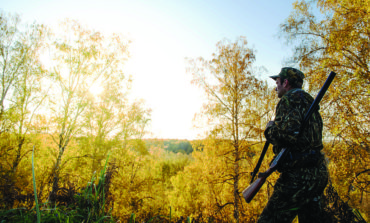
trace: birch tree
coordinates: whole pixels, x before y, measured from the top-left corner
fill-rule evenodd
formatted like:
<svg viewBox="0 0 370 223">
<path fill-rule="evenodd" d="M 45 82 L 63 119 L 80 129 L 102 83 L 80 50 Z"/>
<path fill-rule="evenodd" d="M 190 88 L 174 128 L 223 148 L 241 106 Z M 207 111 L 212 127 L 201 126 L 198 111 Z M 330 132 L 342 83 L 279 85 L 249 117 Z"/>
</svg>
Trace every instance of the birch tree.
<svg viewBox="0 0 370 223">
<path fill-rule="evenodd" d="M 263 107 L 261 102 L 266 93 L 268 88 L 266 83 L 256 78 L 253 72 L 253 63 L 255 59 L 254 51 L 248 47 L 246 38 L 242 37 L 234 42 L 222 41 L 217 44 L 217 52 L 213 54 L 212 59 L 208 60 L 201 58 L 189 61 L 190 66 L 189 69 L 193 76 L 193 83 L 197 85 L 203 89 L 208 97 L 208 101 L 205 105 L 202 117 L 208 120 L 209 136 L 216 151 L 214 153 L 224 165 L 222 171 L 217 172 L 220 176 L 213 180 L 215 184 L 232 185 L 232 199 L 228 198 L 224 201 L 220 200 L 215 202 L 220 210 L 230 205 L 233 207 L 233 215 L 236 222 L 240 220 L 241 191 L 240 186 L 241 179 L 246 179 L 246 170 L 241 168 L 241 164 L 245 161 L 250 162 L 248 159 L 248 149 L 253 143 L 252 139 L 261 139 L 265 125 L 264 117 L 269 114 Z"/>
<path fill-rule="evenodd" d="M 29 25 L 22 23 L 19 16 L 0 12 L 0 66 L 1 70 L 0 85 L 0 137 L 1 179 L 5 181 L 0 185 L 9 184 L 5 186 L 4 196 L 11 196 L 16 185 L 17 179 L 23 178 L 17 172 L 19 165 L 23 159 L 31 151 L 32 147 L 31 143 L 33 140 L 31 136 L 37 132 L 33 125 L 34 120 L 42 102 L 45 98 L 45 92 L 42 83 L 46 75 L 42 68 L 39 58 L 40 51 L 44 42 L 43 39 L 46 29 L 42 25 L 34 24 Z"/>
<path fill-rule="evenodd" d="M 129 91 L 131 84 L 131 79 L 122 75 L 115 77 L 111 76 L 102 87 L 103 89 L 101 93 L 95 97 L 94 103 L 90 103 L 84 116 L 83 134 L 86 141 L 85 143 L 88 148 L 88 153 L 92 155 L 92 171 L 96 171 L 100 167 L 101 163 L 107 156 L 108 152 L 117 149 L 126 150 L 129 144 L 129 140 L 136 140 L 140 141 L 146 133 L 146 128 L 150 120 L 150 110 L 145 108 L 144 103 L 139 100 L 133 101 L 128 98 Z M 135 145 L 135 149 L 144 154 L 147 152 L 144 147 Z"/>
<path fill-rule="evenodd" d="M 52 130 L 52 137 L 58 148 L 54 163 L 52 181 L 52 189 L 49 196 L 51 202 L 55 201 L 56 193 L 58 189 L 58 184 L 60 169 L 64 152 L 68 147 L 69 142 L 73 137 L 81 134 L 81 129 L 83 125 L 83 116 L 89 103 L 92 103 L 93 98 L 90 92 L 90 88 L 97 84 L 104 84 L 111 76 L 115 76 L 123 73 L 122 66 L 128 55 L 127 47 L 129 42 L 119 35 L 113 35 L 109 37 L 105 37 L 100 33 L 84 27 L 75 21 L 67 20 L 60 27 L 60 32 L 53 36 L 50 51 L 52 58 L 52 66 L 50 66 L 50 72 L 54 75 L 55 87 L 51 109 L 53 123 Z"/>
</svg>

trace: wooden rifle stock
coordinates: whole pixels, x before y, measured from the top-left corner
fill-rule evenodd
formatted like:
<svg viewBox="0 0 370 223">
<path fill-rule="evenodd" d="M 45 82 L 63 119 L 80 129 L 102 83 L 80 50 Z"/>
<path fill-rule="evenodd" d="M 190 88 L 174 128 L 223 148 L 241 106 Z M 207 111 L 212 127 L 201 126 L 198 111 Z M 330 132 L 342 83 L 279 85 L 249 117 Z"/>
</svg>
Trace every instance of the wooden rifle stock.
<svg viewBox="0 0 370 223">
<path fill-rule="evenodd" d="M 289 148 L 283 148 L 280 152 L 276 157 L 266 172 L 259 174 L 257 181 L 252 182 L 258 170 L 261 163 L 269 144 L 270 143 L 266 142 L 264 147 L 265 147 L 260 158 L 256 167 L 252 174 L 252 180 L 250 185 L 242 192 L 243 196 L 247 203 L 251 201 L 266 181 L 267 177 L 271 175 L 277 168 L 279 164 L 285 157 L 289 152 Z M 301 124 L 299 135 L 303 130 L 307 124 L 314 111 L 316 111 L 322 98 L 326 92 L 334 78 L 336 74 L 335 72 L 331 71 L 328 77 L 320 91 L 309 109 L 304 118 L 302 125 Z"/>
<path fill-rule="evenodd" d="M 287 153 L 287 149 L 285 148 L 284 147 L 276 157 L 266 172 L 260 174 L 259 178 L 248 186 L 242 193 L 247 203 L 249 203 L 254 197 L 260 189 L 265 182 L 268 176 L 270 176 L 277 168 L 279 161 L 285 158 L 285 156 Z"/>
</svg>

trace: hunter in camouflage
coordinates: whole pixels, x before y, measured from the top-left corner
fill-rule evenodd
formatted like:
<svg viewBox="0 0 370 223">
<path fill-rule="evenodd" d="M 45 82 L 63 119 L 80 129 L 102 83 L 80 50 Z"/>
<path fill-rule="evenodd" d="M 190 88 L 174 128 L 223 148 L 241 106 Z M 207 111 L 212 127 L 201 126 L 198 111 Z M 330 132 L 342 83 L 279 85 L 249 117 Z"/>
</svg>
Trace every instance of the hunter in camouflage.
<svg viewBox="0 0 370 223">
<path fill-rule="evenodd" d="M 323 147 L 322 140 L 322 135 L 323 125 L 321 117 L 318 111 L 313 114 L 308 124 L 301 134 L 299 134 L 301 124 L 314 99 L 308 93 L 301 89 L 303 84 L 304 74 L 296 68 L 284 67 L 278 75 L 270 77 L 276 80 L 276 90 L 280 100 L 277 106 L 275 120 L 268 123 L 265 132 L 265 137 L 273 146 L 273 153 L 278 154 L 282 148 L 290 148 L 290 152 L 282 165 L 278 166 L 278 170 L 281 174 L 274 187 L 274 191 L 262 213 L 258 220 L 259 223 L 271 222 L 292 222 L 297 215 L 300 223 L 309 222 L 320 223 L 320 216 L 321 212 L 320 199 L 328 181 L 328 174 L 324 156 L 321 152 Z"/>
</svg>

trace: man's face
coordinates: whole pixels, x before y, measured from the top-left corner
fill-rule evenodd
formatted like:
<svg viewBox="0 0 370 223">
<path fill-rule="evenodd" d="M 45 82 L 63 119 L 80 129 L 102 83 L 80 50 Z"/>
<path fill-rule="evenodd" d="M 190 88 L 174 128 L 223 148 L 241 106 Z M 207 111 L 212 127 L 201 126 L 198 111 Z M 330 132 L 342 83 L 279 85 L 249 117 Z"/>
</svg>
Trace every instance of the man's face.
<svg viewBox="0 0 370 223">
<path fill-rule="evenodd" d="M 286 92 L 286 88 L 285 90 L 284 82 L 286 81 L 285 79 L 283 83 L 281 83 L 281 79 L 279 78 L 278 78 L 276 80 L 276 85 L 277 85 L 275 90 L 277 91 L 278 97 L 279 98 L 281 98 Z"/>
</svg>

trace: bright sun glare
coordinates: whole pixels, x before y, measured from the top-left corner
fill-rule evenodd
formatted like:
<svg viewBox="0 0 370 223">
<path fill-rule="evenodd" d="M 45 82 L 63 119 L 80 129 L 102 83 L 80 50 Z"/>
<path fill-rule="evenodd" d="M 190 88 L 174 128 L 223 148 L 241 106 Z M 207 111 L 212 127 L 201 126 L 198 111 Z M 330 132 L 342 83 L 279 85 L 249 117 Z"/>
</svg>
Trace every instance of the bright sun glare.
<svg viewBox="0 0 370 223">
<path fill-rule="evenodd" d="M 192 139 L 196 139 L 198 133 L 194 130 L 192 121 L 195 114 L 200 111 L 203 98 L 199 89 L 191 85 L 191 75 L 185 72 L 185 54 L 179 39 L 167 30 L 161 30 L 151 24 L 138 24 L 132 23 L 128 33 L 121 33 L 130 37 L 128 37 L 132 42 L 129 47 L 130 58 L 125 62 L 124 67 L 126 75 L 131 75 L 133 80 L 130 97 L 133 99 L 144 99 L 145 106 L 152 110 L 151 117 L 151 121 L 149 130 L 151 134 L 144 137 L 163 138 Z M 116 31 L 117 24 L 113 23 L 101 29 L 98 27 L 93 27 L 107 36 Z M 99 80 L 89 88 L 90 93 L 97 97 L 103 90 Z M 43 59 L 45 64 L 50 64 L 51 62 L 46 53 Z"/>
<path fill-rule="evenodd" d="M 177 51 L 176 42 L 165 35 L 156 33 L 152 35 L 140 35 L 135 38 L 130 49 L 131 57 L 127 64 L 127 69 L 133 76 L 133 94 L 145 100 L 147 105 L 152 109 L 152 128 L 153 134 L 151 137 L 183 138 L 192 139 L 196 138 L 196 134 L 192 128 L 192 120 L 195 113 L 199 111 L 201 104 L 201 97 L 196 94 L 200 91 L 194 91 L 194 87 L 190 83 L 190 74 L 185 73 L 185 63 L 184 58 L 181 53 Z"/>
</svg>

